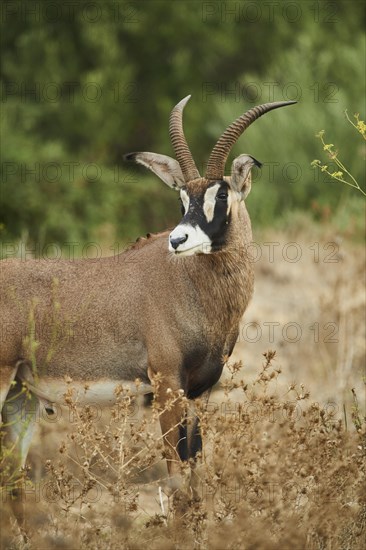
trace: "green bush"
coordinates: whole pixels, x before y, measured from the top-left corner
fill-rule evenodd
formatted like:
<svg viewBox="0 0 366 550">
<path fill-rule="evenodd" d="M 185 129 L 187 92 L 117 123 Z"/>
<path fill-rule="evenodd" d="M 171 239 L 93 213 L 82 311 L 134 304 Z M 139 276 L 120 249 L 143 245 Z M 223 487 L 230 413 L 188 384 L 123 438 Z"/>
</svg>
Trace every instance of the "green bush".
<svg viewBox="0 0 366 550">
<path fill-rule="evenodd" d="M 3 242 L 22 240 L 31 246 L 35 243 L 83 241 L 102 237 L 108 243 L 114 239 L 130 240 L 149 231 L 157 231 L 174 224 L 179 217 L 176 195 L 153 177 L 136 168 L 123 165 L 122 154 L 144 149 L 172 155 L 168 132 L 169 112 L 176 102 L 189 93 L 193 95 L 185 113 L 186 134 L 198 166 L 203 168 L 213 143 L 231 121 L 253 105 L 273 100 L 299 99 L 298 105 L 269 114 L 255 124 L 237 144 L 232 154 L 251 153 L 265 164 L 256 178 L 248 202 L 253 221 L 256 225 L 270 225 L 288 210 L 301 209 L 311 212 L 313 200 L 333 212 L 348 193 L 309 167 L 310 162 L 318 156 L 314 134 L 324 127 L 342 152 L 351 173 L 361 180 L 364 175 L 363 154 L 346 122 L 342 122 L 342 111 L 362 112 L 362 60 L 364 56 L 364 15 L 360 4 L 353 4 L 351 11 L 346 0 L 320 6 L 316 14 L 305 1 L 297 4 L 302 16 L 291 20 L 281 6 L 277 6 L 271 19 L 263 5 L 259 22 L 252 21 L 240 2 L 178 3 L 169 11 L 164 2 L 144 2 L 127 5 L 109 1 L 91 3 L 80 1 L 70 10 L 59 0 L 51 4 L 59 17 L 45 17 L 43 2 L 18 3 L 4 13 L 1 36 L 3 56 L 1 133 L 2 137 L 1 238 Z"/>
</svg>

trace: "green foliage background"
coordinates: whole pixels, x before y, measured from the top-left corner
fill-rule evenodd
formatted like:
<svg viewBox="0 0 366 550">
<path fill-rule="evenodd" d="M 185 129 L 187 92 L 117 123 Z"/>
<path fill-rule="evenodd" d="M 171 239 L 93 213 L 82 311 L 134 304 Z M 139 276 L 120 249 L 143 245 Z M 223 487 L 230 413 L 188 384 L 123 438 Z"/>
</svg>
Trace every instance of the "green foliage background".
<svg viewBox="0 0 366 550">
<path fill-rule="evenodd" d="M 185 111 L 186 134 L 198 166 L 202 168 L 215 141 L 230 122 L 251 106 L 273 100 L 299 99 L 298 105 L 271 113 L 253 125 L 235 147 L 227 165 L 235 155 L 247 152 L 265 164 L 258 174 L 248 202 L 253 222 L 260 225 L 271 224 L 294 210 L 304 210 L 318 216 L 323 206 L 334 213 L 350 193 L 310 167 L 310 162 L 321 155 L 321 147 L 314 134 L 323 129 L 340 150 L 349 169 L 361 182 L 364 177 L 364 151 L 356 134 L 344 118 L 343 111 L 364 113 L 365 14 L 362 2 L 346 0 L 327 2 L 174 2 L 156 1 L 130 2 L 45 0 L 41 2 L 3 2 L 1 31 L 2 61 L 1 135 L 2 139 L 1 180 L 1 238 L 5 242 L 22 240 L 30 244 L 82 242 L 97 238 L 106 243 L 118 239 L 127 242 L 148 231 L 157 231 L 173 225 L 179 218 L 178 197 L 151 174 L 122 163 L 122 154 L 137 150 L 148 150 L 173 155 L 168 135 L 168 119 L 171 108 L 190 92 L 192 98 Z"/>
</svg>

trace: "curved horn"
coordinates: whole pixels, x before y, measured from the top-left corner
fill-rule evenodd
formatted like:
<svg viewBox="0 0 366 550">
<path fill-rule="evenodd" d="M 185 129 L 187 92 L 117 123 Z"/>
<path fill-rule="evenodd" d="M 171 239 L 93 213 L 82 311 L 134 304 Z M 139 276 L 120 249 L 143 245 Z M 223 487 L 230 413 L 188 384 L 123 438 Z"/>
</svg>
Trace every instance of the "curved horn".
<svg viewBox="0 0 366 550">
<path fill-rule="evenodd" d="M 171 141 L 175 154 L 180 166 L 186 183 L 197 178 L 201 178 L 199 172 L 196 166 L 185 138 L 183 129 L 182 118 L 183 109 L 191 96 L 189 95 L 179 102 L 173 109 L 170 116 L 169 127 L 169 133 Z"/>
<path fill-rule="evenodd" d="M 263 104 L 255 107 L 249 110 L 238 118 L 226 129 L 217 142 L 212 151 L 207 164 L 206 175 L 206 179 L 222 179 L 224 175 L 225 165 L 228 156 L 232 147 L 241 135 L 257 118 L 270 111 L 277 108 L 298 103 L 295 101 L 288 101 L 286 102 L 276 102 Z"/>
</svg>

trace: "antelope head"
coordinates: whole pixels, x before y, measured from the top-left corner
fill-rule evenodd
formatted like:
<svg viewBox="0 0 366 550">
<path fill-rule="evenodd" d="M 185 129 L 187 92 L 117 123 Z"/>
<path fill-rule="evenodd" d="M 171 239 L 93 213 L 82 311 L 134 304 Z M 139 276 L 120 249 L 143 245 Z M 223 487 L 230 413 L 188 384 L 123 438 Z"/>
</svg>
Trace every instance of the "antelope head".
<svg viewBox="0 0 366 550">
<path fill-rule="evenodd" d="M 132 160 L 147 167 L 169 186 L 179 191 L 182 208 L 182 219 L 169 235 L 169 250 L 176 255 L 188 256 L 200 253 L 209 254 L 219 251 L 227 245 L 233 218 L 236 219 L 241 209 L 245 209 L 244 201 L 251 188 L 251 169 L 254 165 L 261 167 L 260 163 L 250 155 L 242 154 L 233 161 L 230 176 L 225 176 L 225 164 L 231 149 L 240 136 L 257 118 L 274 109 L 296 103 L 295 101 L 268 103 L 252 108 L 235 120 L 220 137 L 212 151 L 207 164 L 205 177 L 201 177 L 184 135 L 182 120 L 183 110 L 191 96 L 187 96 L 177 104 L 171 112 L 169 128 L 170 137 L 177 160 L 164 155 L 148 152 L 138 152 L 125 155 L 125 160 Z"/>
</svg>

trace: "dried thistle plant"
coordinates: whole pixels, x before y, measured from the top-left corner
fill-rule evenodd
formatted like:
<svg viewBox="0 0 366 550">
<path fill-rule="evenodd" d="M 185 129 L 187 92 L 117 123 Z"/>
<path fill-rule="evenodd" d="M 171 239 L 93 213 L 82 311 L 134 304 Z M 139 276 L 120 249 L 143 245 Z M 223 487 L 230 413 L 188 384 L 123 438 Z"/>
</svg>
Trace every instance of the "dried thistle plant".
<svg viewBox="0 0 366 550">
<path fill-rule="evenodd" d="M 116 404 L 100 416 L 93 406 L 81 406 L 74 400 L 71 379 L 65 399 L 69 429 L 46 463 L 43 482 L 47 488 L 47 498 L 37 504 L 43 510 L 41 518 L 34 512 L 33 523 L 35 533 L 30 544 L 37 549 L 45 535 L 45 522 L 48 526 L 47 543 L 50 548 L 141 548 L 147 545 L 152 548 L 228 548 L 232 549 L 253 548 L 361 548 L 365 530 L 364 465 L 364 441 L 365 429 L 360 413 L 355 411 L 354 430 L 346 429 L 334 410 L 312 402 L 308 391 L 303 385 L 295 383 L 283 388 L 279 383 L 281 376 L 280 359 L 274 351 L 268 350 L 253 380 L 239 378 L 245 371 L 241 364 L 228 364 L 231 376 L 218 397 L 214 392 L 208 405 L 205 399 L 198 400 L 196 406 L 205 446 L 194 469 L 197 496 L 191 497 L 187 511 L 179 519 L 172 516 L 167 499 L 158 490 L 166 477 L 163 440 L 158 424 L 159 415 L 164 411 L 154 402 L 150 408 L 142 408 L 129 391 L 119 387 L 116 392 Z M 180 399 L 183 408 L 189 406 L 180 392 L 172 392 L 166 404 L 167 410 Z M 181 471 L 187 478 L 192 474 L 187 464 Z"/>
</svg>

